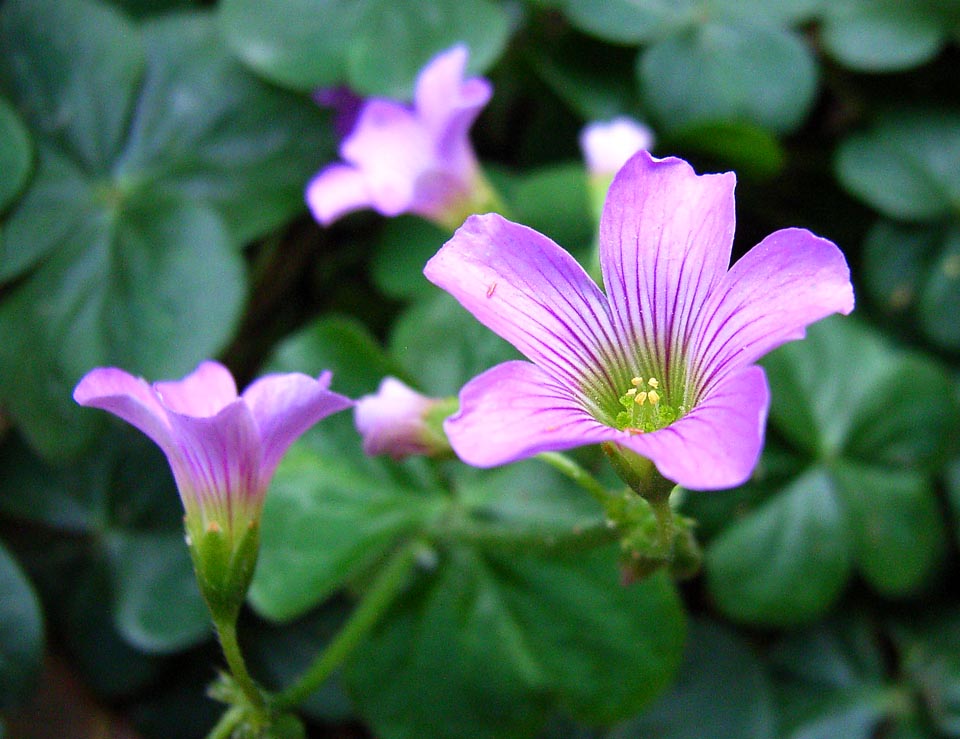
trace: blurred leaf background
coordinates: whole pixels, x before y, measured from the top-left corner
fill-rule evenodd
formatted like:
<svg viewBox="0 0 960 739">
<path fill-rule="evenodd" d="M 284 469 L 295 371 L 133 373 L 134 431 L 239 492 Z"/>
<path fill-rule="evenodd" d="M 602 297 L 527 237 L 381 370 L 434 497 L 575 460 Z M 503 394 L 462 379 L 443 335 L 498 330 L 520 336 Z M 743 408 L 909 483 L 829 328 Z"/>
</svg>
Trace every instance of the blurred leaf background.
<svg viewBox="0 0 960 739">
<path fill-rule="evenodd" d="M 960 593 L 957 589 L 960 499 L 960 5 L 956 0 L 450 0 L 218 0 L 2 0 L 0 9 L 0 736 L 93 736 L 95 730 L 167 738 L 204 736 L 219 712 L 204 692 L 220 662 L 182 539 L 179 502 L 163 456 L 136 432 L 71 402 L 74 383 L 94 365 L 117 365 L 152 379 L 179 377 L 209 355 L 223 359 L 244 383 L 266 370 L 334 371 L 334 388 L 357 398 L 392 373 L 431 395 L 454 394 L 469 377 L 514 353 L 422 278 L 421 268 L 447 235 L 416 218 L 356 214 L 324 230 L 307 216 L 302 190 L 310 176 L 337 156 L 332 115 L 311 100 L 317 88 L 344 85 L 359 93 L 408 99 L 422 64 L 458 41 L 470 45 L 470 70 L 493 80 L 495 96 L 473 129 L 472 141 L 513 216 L 585 258 L 595 234 L 577 136 L 587 122 L 627 113 L 654 127 L 656 155 L 683 155 L 700 171 L 737 170 L 737 255 L 776 228 L 801 225 L 837 242 L 851 263 L 858 304 L 853 319 L 830 319 L 764 360 L 773 392 L 767 447 L 754 479 L 735 491 L 685 494 L 706 554 L 702 575 L 678 587 L 662 577 L 624 589 L 594 505 L 562 478 L 532 462 L 485 473 L 459 466 L 365 458 L 348 414 L 328 419 L 291 450 L 268 496 L 261 561 L 240 630 L 259 678 L 274 687 L 289 681 L 330 638 L 383 558 L 409 537 L 428 534 L 434 546 L 407 592 L 337 677 L 304 704 L 310 736 L 730 739 L 928 739 L 960 736 Z M 563 533 L 573 528 L 597 535 L 581 552 L 563 548 Z M 604 469 L 588 449 L 580 461 Z"/>
</svg>

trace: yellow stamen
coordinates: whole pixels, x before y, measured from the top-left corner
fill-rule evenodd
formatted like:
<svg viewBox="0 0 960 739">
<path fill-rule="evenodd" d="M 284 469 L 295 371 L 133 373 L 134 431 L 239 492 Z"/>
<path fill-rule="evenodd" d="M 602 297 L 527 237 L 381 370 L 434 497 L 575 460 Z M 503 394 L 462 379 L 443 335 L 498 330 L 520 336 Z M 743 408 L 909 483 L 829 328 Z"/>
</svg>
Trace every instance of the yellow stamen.
<svg viewBox="0 0 960 739">
<path fill-rule="evenodd" d="M 642 385 L 643 384 L 643 380 L 639 377 L 636 377 L 632 378 L 631 383 L 634 387 L 638 387 Z"/>
<path fill-rule="evenodd" d="M 655 405 L 659 403 L 660 397 L 658 393 L 654 390 L 650 390 L 647 396 L 651 404 Z"/>
<path fill-rule="evenodd" d="M 655 389 L 659 387 L 659 382 L 654 377 L 650 377 L 647 383 L 650 387 Z"/>
<path fill-rule="evenodd" d="M 648 392 L 643 391 L 636 395 L 634 402 L 638 405 L 642 405 L 646 401 L 648 397 Z"/>
</svg>

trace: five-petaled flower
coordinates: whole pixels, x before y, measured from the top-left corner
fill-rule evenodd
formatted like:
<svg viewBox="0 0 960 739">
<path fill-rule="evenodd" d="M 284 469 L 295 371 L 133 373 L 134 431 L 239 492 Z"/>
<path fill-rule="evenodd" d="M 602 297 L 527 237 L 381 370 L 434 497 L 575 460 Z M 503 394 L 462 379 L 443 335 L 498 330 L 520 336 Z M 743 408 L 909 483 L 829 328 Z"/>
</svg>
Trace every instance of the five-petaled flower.
<svg viewBox="0 0 960 739">
<path fill-rule="evenodd" d="M 611 444 L 651 460 L 664 477 L 691 489 L 715 489 L 738 485 L 750 475 L 761 451 L 769 399 L 765 373 L 754 361 L 780 344 L 803 337 L 807 325 L 833 313 L 850 313 L 854 302 L 847 263 L 837 246 L 802 229 L 783 229 L 767 237 L 729 268 L 735 221 L 733 173 L 698 176 L 686 162 L 673 158 L 658 160 L 640 151 L 619 171 L 610 188 L 600 224 L 600 258 L 604 293 L 569 254 L 543 235 L 494 215 L 472 216 L 426 265 L 425 276 L 454 296 L 486 326 L 516 346 L 531 362 L 513 361 L 495 366 L 463 386 L 459 411 L 444 424 L 453 449 L 467 463 L 483 467 L 507 463 L 545 451 L 557 451 L 595 443 Z"/>
<path fill-rule="evenodd" d="M 266 491 L 283 454 L 298 437 L 322 418 L 350 406 L 353 401 L 328 389 L 332 375 L 327 371 L 315 379 L 299 373 L 267 375 L 255 381 L 239 396 L 231 372 L 218 362 L 205 361 L 183 380 L 149 383 L 118 368 L 96 368 L 83 377 L 72 394 L 78 404 L 106 410 L 135 426 L 152 439 L 166 455 L 172 469 L 185 510 L 185 524 L 202 591 L 213 609 L 221 599 L 229 609 L 236 605 L 248 585 L 258 545 L 258 524 Z"/>
<path fill-rule="evenodd" d="M 468 133 L 474 121 L 491 97 L 493 87 L 483 78 L 464 78 L 468 52 L 465 46 L 459 45 L 433 58 L 418 75 L 412 108 L 389 99 L 371 98 L 364 103 L 352 133 L 341 142 L 340 154 L 345 163 L 335 163 L 325 168 L 307 185 L 306 200 L 315 218 L 324 226 L 350 212 L 371 207 L 387 217 L 411 212 L 453 229 L 470 213 L 478 211 L 493 195 L 480 170 Z"/>
</svg>

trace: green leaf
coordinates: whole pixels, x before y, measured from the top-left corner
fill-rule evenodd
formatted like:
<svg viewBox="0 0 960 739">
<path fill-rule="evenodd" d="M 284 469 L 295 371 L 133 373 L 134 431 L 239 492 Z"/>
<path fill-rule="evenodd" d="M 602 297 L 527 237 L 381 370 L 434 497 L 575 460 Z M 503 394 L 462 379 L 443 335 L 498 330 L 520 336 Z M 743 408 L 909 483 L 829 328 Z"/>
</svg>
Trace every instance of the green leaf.
<svg viewBox="0 0 960 739">
<path fill-rule="evenodd" d="M 69 457 L 89 442 L 100 417 L 72 402 L 71 391 L 84 372 L 97 365 L 114 364 L 155 379 L 180 376 L 191 369 L 199 357 L 212 355 L 232 333 L 244 293 L 243 269 L 219 216 L 205 205 L 162 201 L 127 210 L 111 219 L 90 211 L 81 229 L 69 234 L 32 277 L 11 293 L 0 306 L 0 394 L 33 446 L 50 459 Z"/>
<path fill-rule="evenodd" d="M 817 84 L 816 64 L 809 50 L 794 33 L 767 26 L 710 21 L 702 24 L 684 33 L 663 38 L 647 48 L 638 59 L 637 71 L 645 100 L 663 128 L 672 131 L 696 124 L 724 122 L 748 122 L 780 134 L 790 132 L 803 122 L 813 102 Z"/>
<path fill-rule="evenodd" d="M 843 590 L 852 568 L 852 552 L 845 535 L 843 512 L 836 499 L 832 480 L 824 470 L 813 469 L 798 478 L 747 516 L 733 523 L 715 538 L 705 553 L 705 570 L 709 588 L 722 612 L 739 621 L 783 626 L 806 622 L 823 613 Z"/>
<path fill-rule="evenodd" d="M 31 172 L 33 163 L 32 143 L 29 133 L 15 112 L 6 101 L 0 98 L 0 173 L 4 173 L 0 177 L 0 212 L 3 212 L 21 191 Z"/>
<path fill-rule="evenodd" d="M 606 739 L 635 739 L 639 737 L 655 737 L 662 739 L 774 739 L 780 735 L 776 732 L 777 716 L 770 683 L 758 658 L 751 647 L 727 628 L 713 622 L 697 620 L 691 622 L 683 664 L 675 684 L 670 691 L 637 719 L 627 722 L 609 733 Z"/>
<path fill-rule="evenodd" d="M 660 0 L 567 0 L 562 4 L 571 24 L 587 33 L 612 42 L 621 44 L 654 43 L 669 36 L 684 33 L 701 24 L 716 22 L 727 22 L 775 27 L 809 19 L 820 5 L 820 0 L 783 0 L 773 3 L 762 0 L 675 0 L 668 2 Z"/>
<path fill-rule="evenodd" d="M 636 53 L 634 49 L 625 49 L 601 43 L 580 35 L 566 35 L 559 38 L 547 31 L 530 40 L 527 45 L 535 70 L 561 99 L 585 120 L 608 120 L 626 112 L 639 118 L 641 113 L 640 102 L 632 65 Z M 580 2 L 570 7 L 580 7 Z"/>
<path fill-rule="evenodd" d="M 96 175 L 107 175 L 112 161 L 121 153 L 126 129 L 134 112 L 136 86 L 144 71 L 145 59 L 137 30 L 114 8 L 98 3 L 79 0 L 7 0 L 0 9 L 0 44 L 6 50 L 0 64 L 0 79 L 38 137 L 56 145 L 84 171 Z"/>
<path fill-rule="evenodd" d="M 721 166 L 735 170 L 738 175 L 759 180 L 771 179 L 783 169 L 786 156 L 784 149 L 773 135 L 763 128 L 749 123 L 730 121 L 720 121 L 695 124 L 674 132 L 664 144 L 664 148 L 695 151 L 716 160 Z"/>
<path fill-rule="evenodd" d="M 283 225 L 292 216 L 306 211 L 302 192 L 306 182 L 333 155 L 333 142 L 327 115 L 307 99 L 271 87 L 247 72 L 230 54 L 219 36 L 213 17 L 204 13 L 183 13 L 153 20 L 142 25 L 147 64 L 124 152 L 115 164 L 114 180 L 137 187 L 152 197 L 165 194 L 189 202 L 199 201 L 212 205 L 222 214 L 237 244 L 242 245 Z"/>
<path fill-rule="evenodd" d="M 809 328 L 806 340 L 786 345 L 765 360 L 773 398 L 770 415 L 777 428 L 809 456 L 826 461 L 838 456 L 884 467 L 909 467 L 926 470 L 936 468 L 943 458 L 960 418 L 952 396 L 951 381 L 944 368 L 922 355 L 895 350 L 871 330 L 851 319 L 831 318 Z M 895 402 L 906 397 L 910 402 Z"/>
<path fill-rule="evenodd" d="M 400 374 L 401 370 L 386 354 L 366 327 L 355 319 L 347 317 L 328 315 L 317 320 L 288 337 L 274 350 L 268 369 L 274 372 L 304 372 L 315 376 L 326 369 L 333 372 L 332 388 L 353 398 L 374 392 L 384 376 Z"/>
<path fill-rule="evenodd" d="M 414 80 L 419 72 L 432 57 L 458 43 L 465 43 L 470 49 L 469 67 L 473 70 L 485 70 L 500 56 L 509 38 L 510 20 L 503 7 L 489 0 L 435 0 L 429 3 L 397 3 L 392 0 L 366 0 L 363 4 L 358 26 L 361 30 L 347 51 L 347 70 L 350 86 L 361 94 L 407 99 L 412 96 Z"/>
<path fill-rule="evenodd" d="M 806 465 L 807 471 L 792 479 L 779 474 L 755 482 L 741 494 L 750 508 L 714 538 L 706 553 L 707 582 L 722 611 L 741 621 L 774 625 L 801 623 L 822 614 L 836 599 L 855 566 L 875 589 L 887 596 L 905 596 L 926 585 L 942 560 L 946 536 L 931 475 L 938 470 L 952 444 L 960 420 L 950 377 L 938 364 L 918 355 L 894 350 L 855 320 L 839 318 L 826 320 L 810 328 L 806 340 L 783 346 L 765 360 L 772 393 L 771 422 L 794 447 L 795 463 L 777 463 L 781 473 Z"/>
<path fill-rule="evenodd" d="M 511 346 L 480 324 L 448 294 L 437 291 L 435 295 L 411 305 L 397 320 L 389 341 L 390 352 L 411 376 L 417 378 L 421 386 L 430 396 L 456 395 L 466 381 L 495 364 L 519 356 Z"/>
<path fill-rule="evenodd" d="M 949 349 L 960 348 L 960 329 L 954 319 L 960 309 L 960 228 L 938 225 L 912 225 L 879 220 L 867 235 L 864 250 L 865 283 L 872 297 L 886 313 L 897 318 L 911 328 L 917 323 L 925 336 L 938 346 Z"/>
<path fill-rule="evenodd" d="M 392 549 L 402 536 L 419 529 L 438 512 L 439 497 L 386 481 L 344 465 L 336 454 L 322 455 L 301 443 L 291 448 L 278 469 L 266 501 L 263 518 L 260 559 L 249 594 L 250 601 L 259 613 L 273 620 L 288 620 L 302 614 L 375 563 Z"/>
<path fill-rule="evenodd" d="M 913 221 L 932 221 L 960 211 L 960 116 L 954 112 L 933 110 L 906 110 L 884 115 L 867 131 L 850 137 L 840 145 L 835 162 L 835 173 L 844 187 L 882 213 L 892 218 Z"/>
<path fill-rule="evenodd" d="M 396 298 L 407 299 L 436 294 L 436 288 L 424 277 L 423 270 L 426 263 L 451 236 L 448 232 L 421 218 L 410 216 L 400 216 L 388 220 L 379 234 L 371 261 L 371 275 L 376 285 L 385 295 Z"/>
<path fill-rule="evenodd" d="M 776 646 L 771 656 L 778 680 L 779 703 L 782 711 L 784 728 L 781 735 L 794 739 L 870 739 L 879 724 L 897 709 L 896 697 L 885 683 L 882 654 L 870 625 L 862 619 L 848 618 L 823 623 L 812 629 L 789 636 Z"/>
<path fill-rule="evenodd" d="M 955 605 L 927 610 L 894 622 L 892 631 L 895 643 L 902 660 L 902 667 L 912 687 L 918 694 L 933 724 L 942 736 L 960 737 L 960 653 L 960 613 Z"/>
<path fill-rule="evenodd" d="M 242 242 L 276 227 L 304 208 L 301 187 L 330 147 L 324 118 L 310 102 L 272 88 L 245 72 L 219 43 L 212 17 L 204 13 L 172 15 L 137 26 L 91 0 L 5 4 L 0 12 L 0 40 L 17 64 L 0 64 L 0 73 L 38 136 L 38 172 L 8 221 L 0 247 L 0 279 L 25 277 L 0 306 L 0 394 L 31 444 L 52 458 L 70 456 L 91 439 L 92 426 L 68 398 L 75 382 L 92 366 L 118 364 L 152 379 L 184 374 L 200 359 L 215 354 L 232 334 L 244 296 L 244 269 L 237 251 Z"/>
<path fill-rule="evenodd" d="M 303 0 L 287 1 L 224 0 L 219 13 L 227 41 L 241 59 L 262 75 L 282 85 L 304 91 L 347 83 L 361 94 L 410 99 L 416 75 L 431 57 L 461 42 L 471 47 L 470 69 L 485 70 L 502 53 L 511 27 L 504 9 L 488 0 L 442 0 L 428 4 L 389 2 L 385 0 L 362 0 L 353 3 L 340 0 Z"/>
<path fill-rule="evenodd" d="M 885 72 L 903 70 L 920 65 L 934 57 L 947 40 L 943 20 L 926 2 L 903 3 L 898 0 L 843 0 L 825 4 L 820 39 L 826 51 L 840 63 L 853 69 L 870 72 Z"/>
<path fill-rule="evenodd" d="M 227 42 L 235 54 L 258 73 L 279 84 L 304 92 L 320 87 L 330 87 L 346 81 L 346 54 L 359 26 L 358 3 L 352 0 L 224 0 L 219 5 L 220 22 Z"/>
<path fill-rule="evenodd" d="M 834 471 L 838 495 L 847 512 L 854 553 L 859 569 L 874 588 L 882 594 L 896 597 L 910 594 L 928 581 L 945 552 L 946 532 L 933 486 L 922 474 L 908 470 L 879 469 L 843 463 L 838 465 Z"/>
<path fill-rule="evenodd" d="M 97 538 L 109 530 L 151 529 L 182 530 L 182 509 L 167 461 L 154 443 L 138 431 L 117 421 L 80 460 L 65 466 L 55 466 L 37 457 L 24 443 L 13 437 L 0 448 L 0 466 L 5 472 L 0 478 L 0 511 L 11 518 L 70 534 L 73 539 L 85 534 Z"/>
<path fill-rule="evenodd" d="M 0 541 L 0 707 L 9 708 L 24 696 L 34 686 L 40 671 L 44 641 L 43 619 L 40 603 L 29 581 L 4 545 Z"/>
<path fill-rule="evenodd" d="M 695 3 L 691 0 L 669 3 L 652 0 L 639 2 L 632 0 L 566 0 L 563 4 L 565 13 L 572 25 L 589 34 L 611 42 L 623 44 L 634 44 L 653 41 L 691 22 Z"/>
<path fill-rule="evenodd" d="M 113 531 L 106 542 L 115 580 L 116 595 L 114 617 L 118 630 L 129 643 L 147 652 L 162 653 L 178 651 L 196 645 L 212 635 L 209 613 L 197 587 L 192 564 L 182 531 L 140 533 Z"/>
<path fill-rule="evenodd" d="M 99 694 L 115 697 L 134 695 L 156 679 L 161 672 L 162 664 L 157 656 L 145 654 L 128 643 L 116 629 L 114 612 L 115 584 L 107 559 L 98 550 L 74 571 L 66 571 L 70 579 L 66 585 L 67 591 L 49 615 L 51 619 L 56 619 L 59 627 L 58 632 L 88 685 Z M 156 603 L 157 608 L 167 607 L 167 603 Z"/>
<path fill-rule="evenodd" d="M 593 722 L 611 721 L 631 714 L 650 702 L 670 681 L 679 665 L 684 630 L 682 613 L 674 589 L 663 576 L 627 589 L 617 583 L 615 554 L 608 549 L 545 559 L 530 556 L 506 557 L 454 547 L 442 554 L 438 571 L 420 581 L 394 609 L 348 667 L 347 680 L 360 710 L 378 734 L 386 739 L 417 736 L 426 739 L 463 736 L 508 738 L 530 736 L 542 723 L 550 705 L 560 706 L 579 718 Z"/>
<path fill-rule="evenodd" d="M 513 219 L 530 227 L 549 237 L 566 250 L 583 259 L 589 252 L 597 233 L 595 224 L 590 212 L 587 185 L 588 177 L 583 162 L 570 162 L 542 167 L 510 180 L 507 194 Z"/>
<path fill-rule="evenodd" d="M 899 318 L 912 316 L 922 295 L 930 265 L 938 251 L 943 235 L 942 229 L 937 226 L 907 224 L 881 219 L 872 226 L 865 239 L 863 251 L 863 282 L 872 300 L 888 315 Z"/>
<path fill-rule="evenodd" d="M 918 309 L 921 326 L 927 336 L 937 345 L 954 350 L 960 348 L 960 327 L 956 320 L 960 307 L 960 228 L 955 227 L 947 231 L 936 259 L 930 268 L 922 297 Z"/>
</svg>

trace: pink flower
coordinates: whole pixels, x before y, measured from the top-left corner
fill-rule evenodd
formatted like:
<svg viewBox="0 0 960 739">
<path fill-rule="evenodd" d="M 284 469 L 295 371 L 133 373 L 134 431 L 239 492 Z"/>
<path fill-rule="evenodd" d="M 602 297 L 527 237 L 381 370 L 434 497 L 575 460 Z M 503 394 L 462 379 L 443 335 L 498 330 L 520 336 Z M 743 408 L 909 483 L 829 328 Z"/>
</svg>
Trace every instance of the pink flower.
<svg viewBox="0 0 960 739">
<path fill-rule="evenodd" d="M 653 132 L 646 126 L 627 116 L 619 116 L 608 122 L 592 122 L 581 131 L 580 143 L 590 175 L 601 177 L 613 177 L 634 154 L 641 150 L 650 150 L 654 142 Z"/>
<path fill-rule="evenodd" d="M 315 218 L 323 225 L 328 225 L 349 212 L 371 207 L 387 217 L 412 212 L 454 229 L 473 208 L 473 204 L 489 200 L 488 186 L 481 173 L 468 135 L 470 127 L 492 94 L 491 83 L 481 78 L 464 78 L 469 49 L 459 45 L 437 56 L 424 67 L 417 79 L 414 104 L 409 107 L 391 100 L 372 98 L 364 104 L 353 131 L 341 144 L 340 154 L 344 162 L 330 165 L 319 173 L 307 186 L 306 200 Z"/>
<path fill-rule="evenodd" d="M 448 400 L 423 396 L 395 378 L 387 377 L 381 383 L 375 394 L 364 396 L 357 400 L 354 411 L 356 427 L 363 438 L 363 451 L 369 455 L 388 454 L 396 459 L 412 455 L 427 455 L 432 456 L 449 452 L 450 448 L 442 429 L 442 420 L 454 410 L 455 405 Z"/>
<path fill-rule="evenodd" d="M 453 295 L 481 322 L 514 345 L 530 360 L 501 363 L 470 381 L 460 392 L 460 411 L 444 423 L 455 452 L 467 463 L 483 467 L 500 465 L 546 451 L 604 443 L 651 460 L 664 477 L 691 489 L 714 489 L 738 485 L 750 475 L 761 451 L 769 400 L 765 373 L 755 360 L 783 343 L 804 337 L 805 326 L 832 313 L 849 313 L 855 303 L 844 254 L 832 243 L 799 228 L 774 232 L 728 269 L 735 226 L 733 173 L 699 176 L 681 159 L 658 160 L 642 151 L 628 161 L 610 186 L 600 225 L 600 263 L 605 293 L 571 256 L 543 235 L 494 215 L 472 216 L 425 266 L 426 277 Z"/>
<path fill-rule="evenodd" d="M 352 404 L 348 398 L 327 390 L 332 376 L 328 371 L 316 379 L 298 373 L 269 375 L 256 380 L 239 397 L 231 372 L 217 362 L 205 361 L 182 380 L 150 384 L 118 368 L 96 368 L 83 377 L 72 394 L 78 404 L 106 410 L 135 426 L 157 443 L 169 460 L 184 506 L 189 530 L 194 533 L 215 529 L 240 534 L 259 519 L 265 494 L 282 455 L 297 438 L 319 420 Z"/>
</svg>

